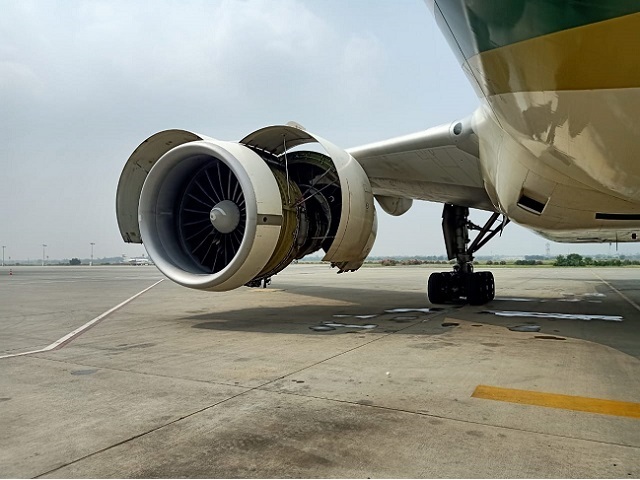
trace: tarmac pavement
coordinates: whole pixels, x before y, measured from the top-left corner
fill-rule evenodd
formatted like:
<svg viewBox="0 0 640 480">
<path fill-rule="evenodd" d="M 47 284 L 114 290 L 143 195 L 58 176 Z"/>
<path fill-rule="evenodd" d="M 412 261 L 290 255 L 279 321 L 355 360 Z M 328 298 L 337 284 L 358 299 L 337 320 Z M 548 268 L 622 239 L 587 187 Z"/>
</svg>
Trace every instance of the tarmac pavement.
<svg viewBox="0 0 640 480">
<path fill-rule="evenodd" d="M 164 278 L 154 267 L 25 267 L 0 270 L 0 384 L 0 476 L 9 477 L 579 477 L 639 478 L 640 470 L 640 384 L 640 270 L 633 268 L 496 268 L 497 299 L 485 306 L 429 305 L 424 289 L 431 267 L 364 267 L 356 273 L 337 275 L 328 266 L 299 263 L 277 276 L 269 289 L 240 289 L 222 294 L 192 291 L 165 280 L 101 319 L 101 315 Z M 79 333 L 49 351 L 45 348 L 77 329 Z"/>
</svg>

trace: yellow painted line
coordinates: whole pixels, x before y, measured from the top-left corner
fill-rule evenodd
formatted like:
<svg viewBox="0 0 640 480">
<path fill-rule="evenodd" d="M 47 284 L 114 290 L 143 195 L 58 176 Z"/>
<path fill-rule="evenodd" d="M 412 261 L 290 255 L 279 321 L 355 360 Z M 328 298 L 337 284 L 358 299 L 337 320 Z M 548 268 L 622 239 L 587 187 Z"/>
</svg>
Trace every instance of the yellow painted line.
<svg viewBox="0 0 640 480">
<path fill-rule="evenodd" d="M 472 397 L 498 401 L 578 411 L 608 415 L 636 418 L 640 419 L 640 403 L 628 402 L 558 394 L 514 389 L 482 385 L 478 385 L 473 393 Z"/>
</svg>

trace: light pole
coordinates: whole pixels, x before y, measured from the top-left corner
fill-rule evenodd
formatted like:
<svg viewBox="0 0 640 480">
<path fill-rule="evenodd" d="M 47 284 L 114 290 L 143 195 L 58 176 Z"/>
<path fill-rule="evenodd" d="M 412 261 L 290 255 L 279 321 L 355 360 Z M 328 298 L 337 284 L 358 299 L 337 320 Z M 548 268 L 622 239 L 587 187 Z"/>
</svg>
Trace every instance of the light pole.
<svg viewBox="0 0 640 480">
<path fill-rule="evenodd" d="M 5 250 L 6 246 L 4 244 L 2 247 L 2 265 L 4 268 L 5 264 Z"/>
<path fill-rule="evenodd" d="M 45 264 L 45 249 L 47 246 L 46 244 L 42 244 L 43 249 L 42 260 L 42 266 L 46 265 Z"/>
<path fill-rule="evenodd" d="M 94 247 L 95 243 L 93 242 L 90 243 L 91 247 L 91 253 L 90 266 L 92 266 L 93 260 L 94 251 Z"/>
</svg>

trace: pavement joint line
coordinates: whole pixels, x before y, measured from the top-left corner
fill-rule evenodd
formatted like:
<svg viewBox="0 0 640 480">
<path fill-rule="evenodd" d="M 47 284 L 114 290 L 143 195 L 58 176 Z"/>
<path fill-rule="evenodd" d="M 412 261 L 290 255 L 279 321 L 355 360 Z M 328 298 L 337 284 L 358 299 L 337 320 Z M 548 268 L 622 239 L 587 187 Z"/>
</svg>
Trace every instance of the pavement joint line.
<svg viewBox="0 0 640 480">
<path fill-rule="evenodd" d="M 199 409 L 171 421 L 135 435 L 90 453 L 37 475 L 32 478 L 40 478 L 51 473 L 84 460 L 98 454 L 103 453 L 109 450 L 152 433 L 203 412 L 211 408 L 213 408 L 221 404 L 255 390 L 255 388 L 251 388 L 251 389 L 241 392 Z"/>
<path fill-rule="evenodd" d="M 94 337 L 96 341 L 91 343 L 87 343 L 84 345 L 78 346 L 78 348 L 87 348 L 94 347 L 94 343 L 97 343 L 97 340 L 102 338 L 124 333 L 128 333 L 144 331 L 153 329 L 154 331 L 157 330 L 169 328 L 173 328 L 175 325 L 171 324 L 167 324 L 157 323 L 159 324 L 145 326 L 141 326 L 134 328 L 123 329 L 122 331 L 112 332 L 107 333 L 95 334 Z"/>
<path fill-rule="evenodd" d="M 22 350 L 26 347 L 22 346 L 21 347 L 11 348 L 4 350 L 5 353 L 3 354 L 7 355 L 12 354 L 10 353 L 18 350 Z M 46 344 L 45 342 L 41 342 L 40 344 L 28 347 L 26 348 L 32 348 L 37 349 L 39 346 L 44 344 L 44 346 L 40 348 L 45 348 Z"/>
<path fill-rule="evenodd" d="M 29 286 L 46 285 L 66 283 L 101 283 L 107 280 L 114 281 L 112 280 L 125 281 L 131 281 L 148 280 L 148 277 L 141 277 L 137 278 L 131 277 L 122 277 L 120 278 L 117 277 L 113 278 L 90 278 L 79 280 L 61 280 L 29 281 L 25 281 L 6 283 L 5 285 L 10 287 L 17 286 Z"/>
<path fill-rule="evenodd" d="M 17 357 L 55 350 L 62 348 L 89 329 L 99 323 L 112 313 L 116 311 L 140 296 L 163 281 L 163 278 L 155 283 L 98 316 L 71 332 L 42 349 L 0 356 L 0 359 Z"/>
<path fill-rule="evenodd" d="M 248 389 L 197 410 L 171 421 L 113 444 L 56 467 L 33 477 L 34 478 L 39 478 L 98 454 L 103 453 L 109 450 L 157 431 L 161 429 L 174 424 L 239 397 L 255 391 L 265 391 L 270 393 L 274 393 L 267 390 L 263 390 L 263 387 L 305 370 L 352 351 L 370 344 L 423 322 L 422 319 L 394 332 L 385 334 L 370 341 L 357 346 L 313 364 L 259 385 Z M 429 319 L 437 317 L 446 314 L 447 310 L 433 314 Z"/>
<path fill-rule="evenodd" d="M 418 320 L 404 327 L 392 332 L 382 334 L 378 337 L 346 350 L 309 365 L 306 366 L 260 385 L 254 388 L 259 389 L 266 386 L 316 366 L 338 357 L 344 355 L 361 348 L 364 347 L 410 328 L 423 322 L 425 320 Z M 428 321 L 439 316 L 444 315 L 449 312 L 446 308 L 445 310 L 436 312 L 431 316 L 428 317 Z"/>
<path fill-rule="evenodd" d="M 239 385 L 221 382 L 181 377 L 131 370 L 127 370 L 113 367 L 96 365 L 92 365 L 84 363 L 78 363 L 66 360 L 49 358 L 45 357 L 35 356 L 30 358 L 44 361 L 60 363 L 77 367 L 86 367 L 94 369 L 146 376 L 175 380 L 181 380 L 189 382 L 201 383 L 214 386 L 221 386 L 232 387 L 242 389 L 250 389 L 255 387 L 244 385 Z"/>
<path fill-rule="evenodd" d="M 178 379 L 208 384 L 248 389 L 261 389 L 261 388 L 317 365 L 370 344 L 423 322 L 423 319 L 410 324 L 392 333 L 385 333 L 374 339 L 337 354 L 301 368 L 269 381 L 253 387 L 245 385 L 239 385 L 222 382 L 185 378 L 139 371 L 122 369 L 109 366 L 92 365 L 85 363 L 78 363 L 68 360 L 58 359 L 38 356 L 32 357 L 40 360 L 66 364 L 81 367 L 87 367 L 107 370 L 124 373 L 128 373 L 144 375 L 170 379 Z M 439 312 L 435 312 L 432 316 L 428 317 L 429 320 L 438 316 L 448 313 L 446 310 Z M 96 349 L 91 345 L 83 345 L 78 348 L 92 349 Z"/>
<path fill-rule="evenodd" d="M 455 418 L 434 414 L 380 405 L 368 405 L 352 401 L 300 393 L 294 392 L 262 390 L 267 393 L 288 395 L 310 398 L 351 405 L 364 408 L 372 408 L 389 411 L 445 420 L 472 425 L 476 425 L 496 429 L 506 430 L 524 433 L 529 433 L 557 438 L 576 440 L 598 444 L 616 446 L 634 449 L 640 449 L 640 445 L 633 445 L 571 436 L 512 427 L 501 425 L 493 425 L 477 421 Z"/>
<path fill-rule="evenodd" d="M 193 379 L 184 379 L 186 380 L 204 383 L 208 384 L 250 389 L 260 389 L 274 383 L 330 360 L 351 352 L 359 348 L 363 347 L 387 337 L 395 334 L 419 324 L 423 322 L 423 319 L 412 323 L 394 332 L 382 334 L 378 337 L 366 342 L 321 360 L 310 365 L 305 366 L 299 369 L 263 383 L 254 387 L 212 381 Z M 116 371 L 124 373 L 130 373 L 153 376 L 161 378 L 176 379 L 183 379 L 180 377 L 176 377 L 168 375 L 162 375 L 123 369 L 85 364 L 81 364 L 66 360 L 43 357 L 33 357 L 45 361 L 50 361 L 67 364 Z M 445 311 L 436 312 L 427 318 L 430 319 L 449 313 L 446 309 Z M 84 345 L 80 348 L 96 348 L 89 345 Z"/>
<path fill-rule="evenodd" d="M 619 290 L 612 285 L 598 274 L 592 270 L 591 273 L 608 286 L 614 291 L 622 298 L 626 301 L 638 311 L 640 312 L 640 306 L 635 302 L 629 298 Z"/>
<path fill-rule="evenodd" d="M 543 407 L 622 417 L 640 419 L 640 403 L 594 398 L 535 391 L 506 388 L 484 385 L 478 385 L 471 396 L 475 398 Z"/>
</svg>

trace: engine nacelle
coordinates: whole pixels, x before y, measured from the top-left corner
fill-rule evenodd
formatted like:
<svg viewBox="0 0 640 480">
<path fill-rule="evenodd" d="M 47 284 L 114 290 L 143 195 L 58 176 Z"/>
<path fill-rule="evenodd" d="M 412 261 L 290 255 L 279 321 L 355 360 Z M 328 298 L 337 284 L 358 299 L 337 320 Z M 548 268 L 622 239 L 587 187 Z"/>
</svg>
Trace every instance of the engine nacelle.
<svg viewBox="0 0 640 480">
<path fill-rule="evenodd" d="M 225 291 L 244 285 L 253 285 L 276 274 L 292 262 L 321 249 L 326 252 L 324 260 L 339 268 L 339 273 L 358 269 L 372 248 L 376 232 L 376 220 L 371 186 L 363 169 L 353 157 L 324 139 L 292 126 L 273 126 L 256 131 L 238 143 L 221 141 L 179 130 L 170 130 L 157 133 L 141 144 L 127 161 L 119 181 L 117 196 L 117 216 L 121 235 L 126 242 L 144 244 L 152 260 L 167 277 L 184 286 L 213 291 Z M 317 143 L 327 154 L 295 148 L 307 143 Z"/>
</svg>

